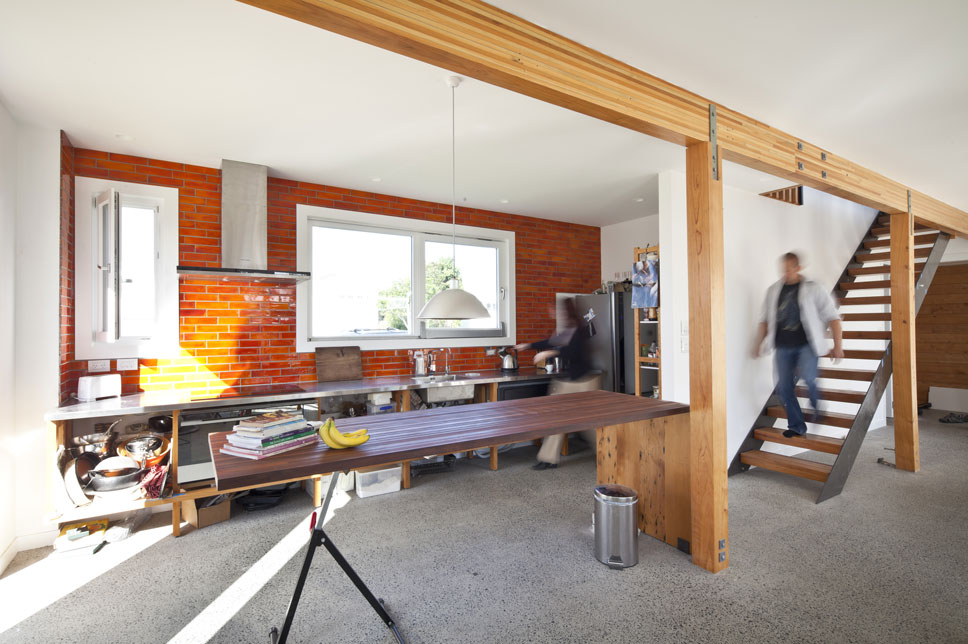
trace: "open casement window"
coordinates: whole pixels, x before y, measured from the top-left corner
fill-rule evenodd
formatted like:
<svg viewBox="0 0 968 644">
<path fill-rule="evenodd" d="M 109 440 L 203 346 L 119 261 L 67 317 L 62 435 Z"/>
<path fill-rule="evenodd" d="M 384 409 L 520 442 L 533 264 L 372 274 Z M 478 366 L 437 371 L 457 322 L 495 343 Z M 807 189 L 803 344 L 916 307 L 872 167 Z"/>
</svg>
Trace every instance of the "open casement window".
<svg viewBox="0 0 968 644">
<path fill-rule="evenodd" d="M 513 303 L 510 286 L 513 282 L 513 232 L 459 226 L 454 247 L 450 225 L 396 217 L 355 213 L 301 205 L 297 207 L 297 264 L 312 274 L 311 280 L 297 289 L 297 351 L 307 351 L 316 346 L 335 346 L 348 343 L 371 349 L 507 344 L 512 342 Z M 431 297 L 448 286 L 451 278 L 456 278 L 458 287 L 475 295 L 489 312 L 489 318 L 469 320 L 420 320 L 416 316 Z M 309 216 L 318 210 L 319 217 Z"/>
<path fill-rule="evenodd" d="M 118 338 L 118 245 L 116 241 L 118 236 L 118 228 L 119 194 L 112 188 L 98 195 L 95 199 L 96 239 L 96 304 L 95 337 L 98 342 L 115 342 Z"/>
<path fill-rule="evenodd" d="M 78 177 L 76 181 L 77 197 L 75 208 L 77 215 L 75 243 L 75 352 L 78 359 L 117 357 L 163 357 L 176 354 L 178 345 L 177 226 L 177 193 L 175 189 Z"/>
<path fill-rule="evenodd" d="M 95 337 L 97 342 L 113 343 L 125 338 L 150 341 L 155 333 L 155 311 L 156 273 L 160 254 L 156 246 L 158 218 L 161 200 L 152 198 L 124 194 L 110 188 L 95 197 L 97 279 L 96 284 L 96 304 Z"/>
</svg>

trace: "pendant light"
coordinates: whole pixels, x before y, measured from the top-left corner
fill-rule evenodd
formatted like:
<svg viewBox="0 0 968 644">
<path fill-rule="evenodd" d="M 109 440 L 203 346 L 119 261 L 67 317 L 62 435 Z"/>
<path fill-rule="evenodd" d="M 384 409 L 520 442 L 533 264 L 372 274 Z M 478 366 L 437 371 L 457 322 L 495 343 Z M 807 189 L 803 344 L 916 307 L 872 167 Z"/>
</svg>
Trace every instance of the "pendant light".
<svg viewBox="0 0 968 644">
<path fill-rule="evenodd" d="M 472 294 L 459 288 L 455 273 L 451 277 L 449 287 L 435 294 L 426 304 L 418 314 L 418 319 L 464 320 L 490 317 L 489 313 L 480 301 Z M 452 76 L 447 79 L 447 83 L 451 90 L 451 150 L 452 170 L 451 174 L 452 184 L 452 232 L 453 266 L 456 273 L 456 171 L 455 92 L 462 79 L 457 76 Z"/>
</svg>

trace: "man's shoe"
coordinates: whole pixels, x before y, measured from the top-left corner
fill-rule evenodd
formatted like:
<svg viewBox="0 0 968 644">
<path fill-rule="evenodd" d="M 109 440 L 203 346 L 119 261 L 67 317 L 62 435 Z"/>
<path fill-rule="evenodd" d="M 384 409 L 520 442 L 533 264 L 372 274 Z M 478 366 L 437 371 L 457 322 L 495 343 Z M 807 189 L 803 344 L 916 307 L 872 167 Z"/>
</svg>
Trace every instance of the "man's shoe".
<svg viewBox="0 0 968 644">
<path fill-rule="evenodd" d="M 791 429 L 786 429 L 788 430 L 783 431 L 783 436 L 787 438 L 791 438 L 797 436 L 802 437 L 806 432 L 802 434 L 795 431 Z"/>
<path fill-rule="evenodd" d="M 533 466 L 532 469 L 540 471 L 557 468 L 557 464 L 544 462 L 539 462 Z"/>
</svg>

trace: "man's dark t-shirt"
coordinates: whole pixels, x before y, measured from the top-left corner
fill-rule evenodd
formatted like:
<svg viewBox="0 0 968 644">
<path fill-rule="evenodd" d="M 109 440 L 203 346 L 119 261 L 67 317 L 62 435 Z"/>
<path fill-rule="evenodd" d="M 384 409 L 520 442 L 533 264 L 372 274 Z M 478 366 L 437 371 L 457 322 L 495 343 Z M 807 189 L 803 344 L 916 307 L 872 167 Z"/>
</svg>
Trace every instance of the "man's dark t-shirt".
<svg viewBox="0 0 968 644">
<path fill-rule="evenodd" d="M 801 321 L 798 297 L 801 281 L 793 284 L 783 284 L 778 301 L 776 323 L 776 333 L 775 344 L 779 347 L 797 347 L 807 344 L 807 338 Z"/>
</svg>

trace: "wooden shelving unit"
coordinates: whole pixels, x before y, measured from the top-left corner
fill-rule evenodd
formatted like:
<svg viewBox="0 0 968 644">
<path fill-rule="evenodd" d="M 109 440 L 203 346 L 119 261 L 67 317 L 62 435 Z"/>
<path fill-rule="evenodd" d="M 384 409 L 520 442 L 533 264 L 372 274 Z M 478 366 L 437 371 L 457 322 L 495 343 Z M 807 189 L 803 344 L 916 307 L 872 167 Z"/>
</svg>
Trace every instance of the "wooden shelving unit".
<svg viewBox="0 0 968 644">
<path fill-rule="evenodd" d="M 655 373 L 655 385 L 660 387 L 659 392 L 656 398 L 661 398 L 661 334 L 660 311 L 659 307 L 655 307 L 655 320 L 643 318 L 648 309 L 633 309 L 634 323 L 634 346 L 636 367 L 635 374 L 635 396 L 642 396 L 643 378 L 643 371 Z M 634 252 L 633 262 L 645 261 L 649 254 L 659 255 L 659 246 L 652 246 L 648 247 L 635 247 Z M 642 356 L 643 336 L 648 337 L 648 344 L 655 340 L 657 348 L 655 357 Z M 652 397 L 652 379 L 650 375 L 648 387 L 647 397 Z M 654 334 L 651 328 L 644 334 L 642 329 L 646 327 L 654 327 Z"/>
</svg>

